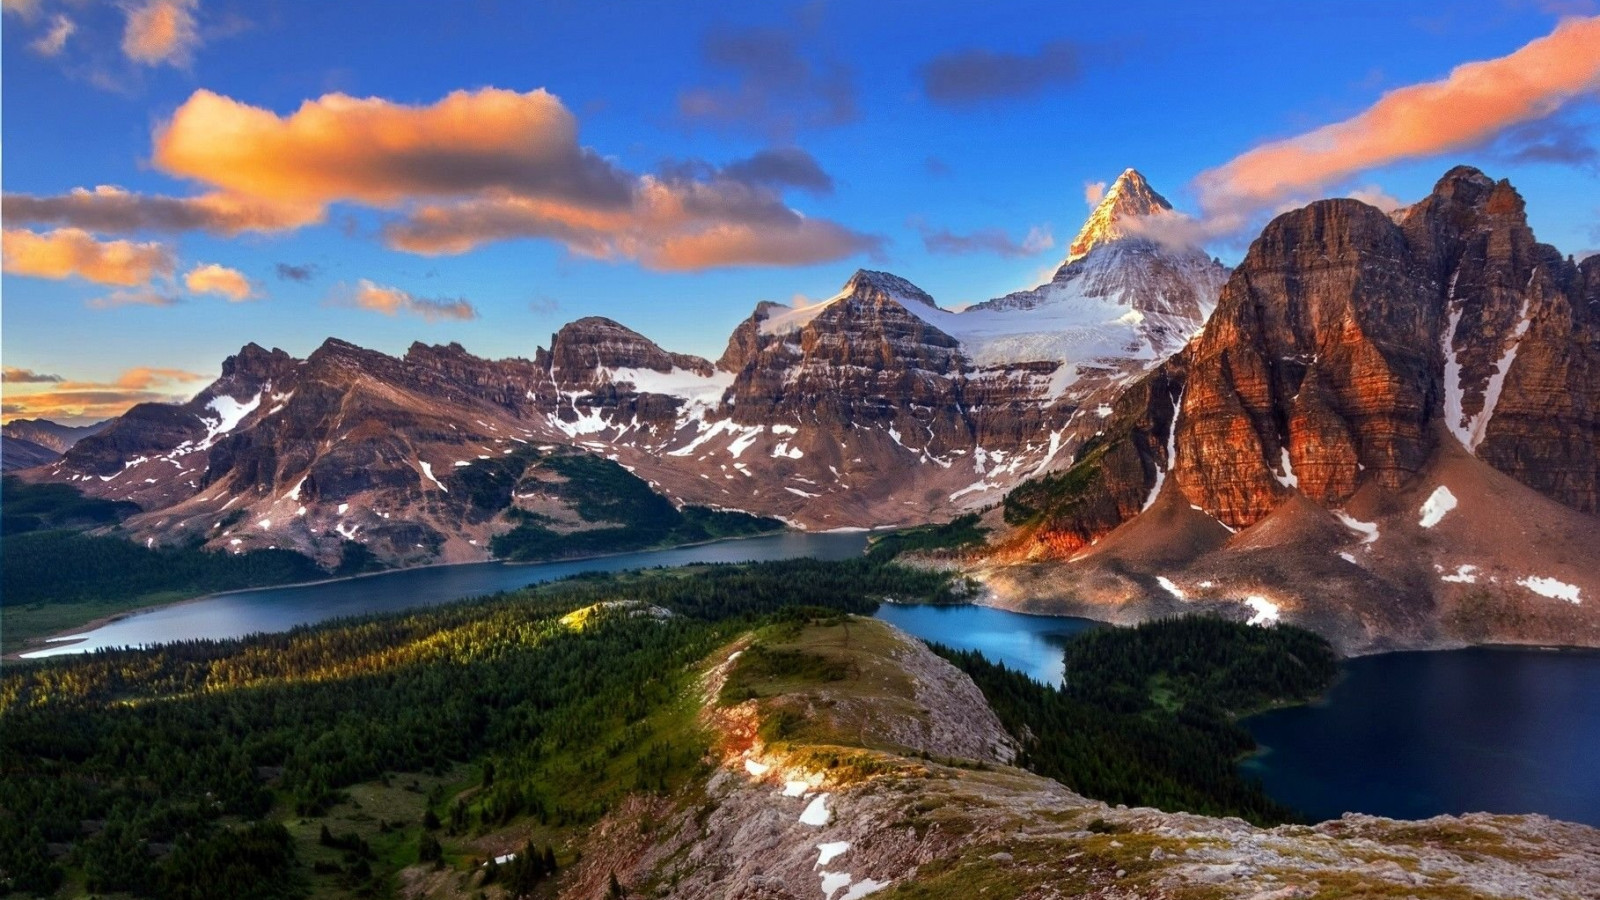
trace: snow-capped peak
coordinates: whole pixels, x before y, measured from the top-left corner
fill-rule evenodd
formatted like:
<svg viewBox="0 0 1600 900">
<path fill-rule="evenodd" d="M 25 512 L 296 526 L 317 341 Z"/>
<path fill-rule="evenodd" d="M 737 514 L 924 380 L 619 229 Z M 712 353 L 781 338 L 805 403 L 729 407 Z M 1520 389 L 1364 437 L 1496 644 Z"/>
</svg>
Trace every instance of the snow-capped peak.
<svg viewBox="0 0 1600 900">
<path fill-rule="evenodd" d="M 1085 256 L 1096 246 L 1126 238 L 1129 233 L 1125 226 L 1129 219 L 1169 214 L 1172 209 L 1171 204 L 1150 186 L 1144 177 L 1135 169 L 1127 168 L 1105 193 L 1098 205 L 1085 222 L 1070 246 L 1065 262 L 1070 263 Z"/>
<path fill-rule="evenodd" d="M 1049 283 L 973 305 L 972 310 L 1027 310 L 1045 307 L 1071 307 L 1061 312 L 1128 336 L 1122 355 L 1144 359 L 1161 359 L 1180 348 L 1202 325 L 1214 307 L 1229 271 L 1198 248 L 1175 249 L 1141 236 L 1133 223 L 1139 219 L 1175 215 L 1169 202 L 1154 190 L 1138 171 L 1130 168 L 1121 174 L 1103 196 L 1072 244 L 1068 255 Z"/>
</svg>

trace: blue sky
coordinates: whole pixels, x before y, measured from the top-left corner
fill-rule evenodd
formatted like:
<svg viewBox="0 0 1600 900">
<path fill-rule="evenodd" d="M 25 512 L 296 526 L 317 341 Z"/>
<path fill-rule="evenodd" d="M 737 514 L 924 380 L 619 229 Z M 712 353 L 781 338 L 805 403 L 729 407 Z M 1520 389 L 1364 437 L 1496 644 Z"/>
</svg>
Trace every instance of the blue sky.
<svg viewBox="0 0 1600 900">
<path fill-rule="evenodd" d="M 1084 186 L 1136 166 L 1181 209 L 1199 212 L 1196 178 L 1260 146 L 1358 116 L 1392 90 L 1444 78 L 1459 64 L 1501 58 L 1553 32 L 1563 15 L 1594 15 L 1586 2 L 1121 4 L 876 2 L 847 4 L 290 2 L 6 0 L 3 33 L 3 140 L 8 260 L 0 291 L 5 366 L 131 391 L 194 390 L 200 383 L 123 376 L 154 367 L 213 375 L 220 360 L 249 340 L 304 356 L 329 335 L 395 353 L 414 341 L 458 341 L 481 356 L 529 356 L 564 322 L 586 315 L 609 315 L 674 350 L 717 356 L 732 328 L 760 301 L 827 297 L 859 266 L 892 269 L 953 306 L 1032 285 L 1056 262 L 1087 212 Z M 287 120 L 302 104 L 335 93 L 384 100 L 386 111 L 432 107 L 452 92 L 548 90 L 577 129 L 576 143 L 631 180 L 676 170 L 726 187 L 730 165 L 776 149 L 808 161 L 805 174 L 756 184 L 766 211 L 829 229 L 827 250 L 765 249 L 733 265 L 662 265 L 656 250 L 611 249 L 600 259 L 550 238 L 476 239 L 471 251 L 434 256 L 398 249 L 382 230 L 421 205 L 461 200 L 408 194 L 377 203 L 328 193 L 321 224 L 230 235 L 193 228 L 87 229 L 95 241 L 158 245 L 170 268 L 146 284 L 116 285 L 11 265 L 12 228 L 46 234 L 66 221 L 17 222 L 10 196 L 60 197 L 75 188 L 113 185 L 138 195 L 190 198 L 227 185 L 227 173 L 198 176 L 157 158 L 153 136 L 201 90 Z M 1375 190 L 1402 201 L 1416 200 L 1453 163 L 1468 162 L 1518 185 L 1538 237 L 1578 256 L 1600 245 L 1595 137 L 1600 126 L 1592 83 L 1466 147 L 1362 166 L 1319 187 L 1323 195 Z M 185 274 L 212 263 L 248 281 L 249 300 L 187 290 Z M 1253 210 L 1247 226 L 1207 236 L 1213 251 L 1232 263 L 1270 210 Z M 159 7 L 168 18 L 133 36 L 132 12 Z M 15 396 L 59 387 L 6 383 L 8 417 L 21 413 Z M 431 301 L 467 301 L 475 318 L 429 313 Z M 974 250 L 955 254 L 925 239 L 945 231 Z M 118 294 L 175 299 L 166 305 L 104 302 Z M 302 281 L 279 275 L 280 263 L 306 273 Z"/>
</svg>

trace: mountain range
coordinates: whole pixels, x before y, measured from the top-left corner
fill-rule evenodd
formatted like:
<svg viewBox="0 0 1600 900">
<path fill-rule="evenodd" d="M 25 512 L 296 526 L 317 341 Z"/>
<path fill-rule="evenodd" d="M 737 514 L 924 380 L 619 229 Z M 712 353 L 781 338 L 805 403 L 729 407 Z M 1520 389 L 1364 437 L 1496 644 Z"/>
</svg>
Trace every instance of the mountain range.
<svg viewBox="0 0 1600 900">
<path fill-rule="evenodd" d="M 109 420 L 82 426 L 69 426 L 43 419 L 16 419 L 0 427 L 0 470 L 25 469 L 53 462 L 80 439 L 97 433 L 109 424 Z"/>
<path fill-rule="evenodd" d="M 990 542 L 958 559 L 988 584 L 994 603 L 1129 619 L 1194 607 L 1309 624 L 1353 650 L 1492 639 L 1600 644 L 1600 625 L 1585 603 L 1600 592 L 1600 544 L 1594 536 L 1600 489 L 1600 258 L 1577 263 L 1535 240 L 1514 187 L 1460 166 L 1416 205 L 1387 211 L 1353 200 L 1322 200 L 1274 219 L 1234 271 L 1195 248 L 1167 246 L 1150 237 L 1172 206 L 1131 168 L 1107 190 L 1049 283 L 953 311 L 901 276 L 863 269 L 828 300 L 795 308 L 762 302 L 734 331 L 717 361 L 667 351 L 617 322 L 593 316 L 566 325 L 527 358 L 484 360 L 458 346 L 413 345 L 400 359 L 330 338 L 304 360 L 250 343 L 223 363 L 220 377 L 184 405 L 141 404 L 26 476 L 142 506 L 122 527 L 145 545 L 202 543 L 216 550 L 292 548 L 331 563 L 348 540 L 395 565 L 487 559 L 494 538 L 533 518 L 561 534 L 606 526 L 577 509 L 549 460 L 576 452 L 612 461 L 676 504 L 746 511 L 812 530 L 909 525 L 981 511 Z"/>
</svg>

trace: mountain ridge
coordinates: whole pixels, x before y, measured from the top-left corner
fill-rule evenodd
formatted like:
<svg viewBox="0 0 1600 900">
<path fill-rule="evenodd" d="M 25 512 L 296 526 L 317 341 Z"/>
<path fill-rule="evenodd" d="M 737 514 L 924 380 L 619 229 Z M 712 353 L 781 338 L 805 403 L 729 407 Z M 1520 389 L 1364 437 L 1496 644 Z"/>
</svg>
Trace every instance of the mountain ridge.
<svg viewBox="0 0 1600 900">
<path fill-rule="evenodd" d="M 405 532 L 373 549 L 392 561 L 414 561 L 417 547 L 451 562 L 483 558 L 490 541 L 508 522 L 456 522 L 441 474 L 508 451 L 519 442 L 560 443 L 605 456 L 633 470 L 676 502 L 750 511 L 810 528 L 865 527 L 919 523 L 987 505 L 1028 474 L 1055 466 L 1061 449 L 1092 429 L 1091 409 L 1161 358 L 1149 324 L 1161 298 L 1123 296 L 1132 276 L 1083 298 L 1058 298 L 1046 308 L 944 310 L 929 293 L 896 274 L 863 269 L 827 301 L 796 308 L 762 303 L 734 332 L 718 361 L 668 351 L 618 322 L 597 315 L 566 324 L 528 358 L 482 360 L 459 346 L 414 345 L 399 359 L 330 337 L 303 361 L 251 344 L 223 363 L 221 378 L 183 405 L 138 407 L 37 477 L 70 481 L 90 493 L 139 502 L 148 512 L 128 523 L 137 538 L 161 543 L 206 530 L 236 509 L 269 526 L 234 529 L 223 548 L 288 545 L 315 552 L 317 535 L 357 529 L 349 510 L 363 510 L 362 534 Z M 1106 272 L 1142 268 L 1162 252 L 1141 243 L 1135 255 L 1119 251 L 1139 239 L 1118 234 L 1096 245 L 1087 258 Z M 1186 334 L 1198 329 L 1209 298 L 1165 316 L 1162 331 Z M 1214 289 L 1216 278 L 1190 284 L 1189 299 Z M 398 528 L 410 516 L 436 536 Z"/>
</svg>

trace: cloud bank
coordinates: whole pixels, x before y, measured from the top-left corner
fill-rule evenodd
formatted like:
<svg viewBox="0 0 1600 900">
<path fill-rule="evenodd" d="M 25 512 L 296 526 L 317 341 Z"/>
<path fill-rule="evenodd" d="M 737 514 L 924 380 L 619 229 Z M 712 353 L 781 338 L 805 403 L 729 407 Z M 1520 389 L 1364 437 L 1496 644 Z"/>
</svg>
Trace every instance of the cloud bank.
<svg viewBox="0 0 1600 900">
<path fill-rule="evenodd" d="M 7 391 L 4 398 L 3 414 L 5 418 L 46 418 L 66 424 L 78 424 L 101 420 L 120 415 L 133 405 L 145 402 L 181 402 L 187 398 L 182 386 L 208 379 L 205 375 L 172 368 L 139 367 L 126 370 L 110 382 L 71 381 L 52 376 L 53 382 L 44 390 Z M 5 379 L 8 383 L 21 380 L 10 377 L 15 370 L 7 368 Z"/>
<path fill-rule="evenodd" d="M 330 204 L 350 203 L 393 213 L 381 232 L 389 247 L 426 255 L 462 253 L 490 241 L 535 238 L 557 241 L 576 254 L 602 259 L 633 260 L 655 269 L 688 270 L 726 266 L 808 264 L 881 251 L 885 239 L 800 213 L 784 200 L 787 191 L 829 194 L 834 182 L 811 155 L 796 147 L 771 148 L 720 167 L 698 161 L 670 163 L 651 175 L 630 172 L 578 142 L 578 121 L 555 96 L 544 90 L 522 92 L 489 88 L 451 93 L 433 104 L 415 105 L 329 93 L 284 115 L 200 89 L 154 131 L 152 163 L 158 170 L 202 185 L 206 193 L 187 198 L 137 195 L 108 185 L 58 196 L 6 195 L 6 221 L 117 233 L 201 230 L 223 235 L 290 230 L 325 221 Z"/>
</svg>

